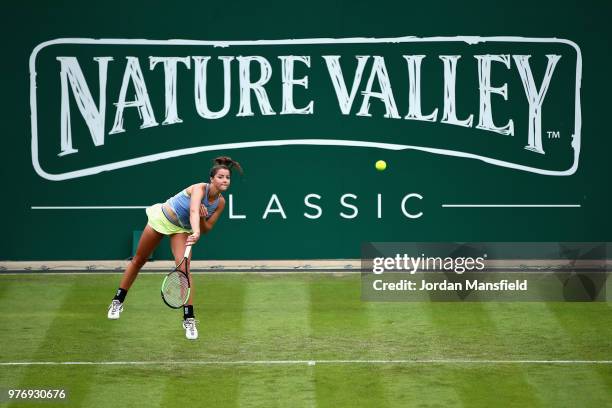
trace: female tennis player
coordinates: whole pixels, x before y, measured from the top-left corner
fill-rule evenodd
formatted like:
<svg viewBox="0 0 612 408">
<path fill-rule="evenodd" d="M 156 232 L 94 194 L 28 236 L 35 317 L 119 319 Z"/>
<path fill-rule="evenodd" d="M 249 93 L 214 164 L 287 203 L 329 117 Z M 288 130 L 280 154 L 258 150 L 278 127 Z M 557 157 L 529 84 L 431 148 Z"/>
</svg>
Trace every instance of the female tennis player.
<svg viewBox="0 0 612 408">
<path fill-rule="evenodd" d="M 115 296 L 108 310 L 108 318 L 114 320 L 119 319 L 127 293 L 136 278 L 138 273 L 165 235 L 170 236 L 171 249 L 177 265 L 183 258 L 186 245 L 195 245 L 203 232 L 205 234 L 212 230 L 225 207 L 225 200 L 221 193 L 227 190 L 230 184 L 231 173 L 233 168 L 242 173 L 242 169 L 239 163 L 228 157 L 223 156 L 214 159 L 214 164 L 210 171 L 210 182 L 194 184 L 182 190 L 162 204 L 156 204 L 146 209 L 148 221 L 139 241 L 136 253 L 127 267 Z M 192 301 L 193 293 L 193 284 L 190 274 L 191 290 L 188 302 L 183 306 L 184 314 L 183 325 L 187 339 L 197 339 L 198 334 Z"/>
</svg>

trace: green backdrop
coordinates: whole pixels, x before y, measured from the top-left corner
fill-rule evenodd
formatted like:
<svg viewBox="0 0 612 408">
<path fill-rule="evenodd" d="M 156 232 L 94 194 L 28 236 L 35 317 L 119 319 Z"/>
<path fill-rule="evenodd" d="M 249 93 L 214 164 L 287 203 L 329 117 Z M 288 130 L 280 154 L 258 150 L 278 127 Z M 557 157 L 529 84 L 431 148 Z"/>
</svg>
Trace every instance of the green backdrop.
<svg viewBox="0 0 612 408">
<path fill-rule="evenodd" d="M 608 133 L 608 104 L 611 31 L 608 23 L 612 7 L 601 2 L 394 2 L 309 2 L 289 6 L 286 2 L 170 5 L 162 2 L 94 3 L 68 2 L 5 6 L 4 46 L 2 70 L 3 110 L 2 212 L 5 232 L 0 250 L 1 260 L 74 259 L 121 259 L 131 255 L 133 231 L 142 230 L 147 220 L 143 209 L 40 209 L 36 207 L 93 206 L 144 206 L 160 202 L 189 184 L 206 180 L 212 158 L 225 153 L 242 162 L 246 175 L 232 178 L 234 213 L 247 217 L 231 220 L 227 210 L 212 233 L 201 240 L 194 253 L 199 259 L 262 259 L 359 258 L 361 241 L 610 241 L 612 224 L 608 215 L 612 163 L 607 159 L 612 145 Z M 36 136 L 38 162 L 47 173 L 58 174 L 175 150 L 228 143 L 302 139 L 348 140 L 461 151 L 554 172 L 570 169 L 575 159 L 571 136 L 576 126 L 576 110 L 581 116 L 579 162 L 573 175 L 547 175 L 474 160 L 411 149 L 389 150 L 375 147 L 304 145 L 268 146 L 200 152 L 64 180 L 48 180 L 33 167 L 33 128 Z M 508 100 L 495 93 L 491 98 L 495 126 L 514 120 L 514 137 L 477 129 L 480 99 L 477 55 L 529 55 L 534 81 L 539 87 L 547 67 L 547 55 L 561 55 L 542 106 L 544 155 L 527 151 L 528 104 L 515 60 L 511 58 L 509 70 L 500 62 L 492 62 L 492 87 L 508 86 Z M 104 145 L 95 146 L 69 87 L 72 141 L 77 153 L 60 156 L 61 106 L 60 56 L 77 58 L 96 105 L 99 97 L 98 64 L 92 58 L 109 56 Z M 233 56 L 231 103 L 227 116 L 214 120 L 199 118 L 194 106 L 194 59 L 189 69 L 179 64 L 177 72 L 177 110 L 182 123 L 162 125 L 165 115 L 164 70 L 161 63 L 151 71 L 148 56 L 210 56 L 207 90 L 211 109 L 222 108 L 223 76 L 218 56 Z M 123 133 L 110 134 L 128 55 L 139 61 L 158 126 L 142 129 L 137 108 L 125 108 Z M 263 56 L 273 69 L 265 88 L 275 115 L 263 115 L 255 97 L 251 97 L 254 116 L 236 117 L 239 110 L 239 56 Z M 257 40 L 376 38 L 399 38 L 410 36 L 422 38 L 466 36 L 484 37 L 561 38 L 575 43 L 580 52 L 567 43 L 502 41 L 471 44 L 460 41 L 414 42 L 329 41 L 325 44 L 290 43 L 245 43 Z M 370 117 L 358 115 L 375 56 L 383 57 L 400 119 L 384 118 L 385 106 L 379 98 L 370 98 Z M 342 115 L 323 55 L 339 55 L 346 84 L 351 87 L 359 55 L 370 56 L 349 115 Z M 310 66 L 295 63 L 295 79 L 308 76 L 308 88 L 293 86 L 296 107 L 314 103 L 312 115 L 282 115 L 281 55 L 311 56 Z M 457 65 L 456 101 L 459 120 L 473 114 L 473 126 L 463 127 L 440 123 L 443 114 L 444 76 L 441 55 L 462 55 Z M 37 45 L 60 38 L 169 40 L 174 39 L 227 42 L 224 48 L 214 44 L 56 44 L 41 48 L 34 60 L 36 88 L 32 88 L 30 60 Z M 422 114 L 438 110 L 436 122 L 408 120 L 410 82 L 405 55 L 426 55 L 421 66 Z M 570 207 L 457 208 L 446 204 L 511 204 L 574 205 Z M 322 215 L 313 221 L 303 215 L 317 213 L 303 203 L 307 194 L 318 194 Z M 273 212 L 262 218 L 273 194 L 277 196 L 287 218 Z M 348 220 L 339 215 L 353 213 L 339 202 L 344 193 L 356 195 L 346 201 L 358 208 L 358 216 Z M 423 214 L 414 220 L 402 214 L 401 201 L 410 192 L 423 197 L 408 199 L 408 211 Z M 373 163 L 383 158 L 389 169 L 377 173 Z M 382 217 L 378 218 L 377 193 L 382 197 Z M 249 72 L 255 80 L 262 72 L 254 65 Z M 375 78 L 371 92 L 380 92 L 379 78 Z M 127 101 L 135 98 L 132 84 L 127 90 Z M 559 132 L 560 139 L 549 139 L 547 131 Z M 37 108 L 33 120 L 32 97 Z"/>
</svg>

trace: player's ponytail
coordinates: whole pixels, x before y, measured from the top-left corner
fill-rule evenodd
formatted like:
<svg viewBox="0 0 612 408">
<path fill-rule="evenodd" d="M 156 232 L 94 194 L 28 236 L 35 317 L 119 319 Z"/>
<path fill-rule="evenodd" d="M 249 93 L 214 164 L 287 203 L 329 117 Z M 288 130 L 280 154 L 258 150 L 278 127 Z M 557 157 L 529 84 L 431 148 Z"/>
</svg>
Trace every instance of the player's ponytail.
<svg viewBox="0 0 612 408">
<path fill-rule="evenodd" d="M 243 170 L 241 166 L 238 162 L 227 156 L 221 156 L 213 159 L 213 166 L 210 171 L 210 177 L 214 177 L 216 173 L 217 173 L 219 169 L 227 169 L 231 173 L 234 168 L 242 175 L 243 174 Z"/>
</svg>

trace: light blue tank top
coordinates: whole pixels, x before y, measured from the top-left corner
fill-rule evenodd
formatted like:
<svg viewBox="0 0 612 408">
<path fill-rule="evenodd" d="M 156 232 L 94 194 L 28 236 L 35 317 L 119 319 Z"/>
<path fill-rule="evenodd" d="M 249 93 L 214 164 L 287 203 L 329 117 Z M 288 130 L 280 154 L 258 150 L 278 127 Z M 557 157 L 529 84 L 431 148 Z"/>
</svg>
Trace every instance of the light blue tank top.
<svg viewBox="0 0 612 408">
<path fill-rule="evenodd" d="M 184 189 L 175 195 L 167 200 L 167 204 L 172 208 L 178 219 L 178 226 L 188 229 L 192 229 L 191 226 L 189 217 L 190 213 L 190 202 L 191 198 L 187 193 L 185 189 Z M 213 203 L 208 203 L 209 185 L 207 182 L 205 189 L 205 193 L 201 203 L 207 208 L 208 212 L 206 219 L 209 219 L 217 209 L 221 195 L 219 194 Z M 174 221 L 168 217 L 171 222 Z"/>
</svg>

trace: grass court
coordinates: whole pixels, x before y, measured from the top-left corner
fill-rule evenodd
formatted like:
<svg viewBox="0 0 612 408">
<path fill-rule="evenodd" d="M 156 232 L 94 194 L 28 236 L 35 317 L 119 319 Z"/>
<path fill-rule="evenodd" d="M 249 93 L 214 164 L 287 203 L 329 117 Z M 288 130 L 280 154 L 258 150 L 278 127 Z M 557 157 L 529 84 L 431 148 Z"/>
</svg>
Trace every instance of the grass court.
<svg viewBox="0 0 612 408">
<path fill-rule="evenodd" d="M 370 303 L 360 301 L 360 275 L 353 273 L 195 273 L 195 308 L 200 336 L 197 341 L 186 341 L 181 324 L 182 313 L 165 307 L 159 296 L 162 274 L 142 273 L 130 291 L 120 321 L 108 321 L 105 315 L 121 274 L 0 274 L 0 387 L 16 389 L 65 388 L 69 396 L 60 406 L 99 407 L 460 407 L 514 406 L 519 407 L 603 407 L 612 405 L 612 307 L 610 303 L 517 303 L 460 303 L 456 302 Z M 56 405 L 48 402 L 22 401 L 7 402 L 4 396 L 0 405 L 19 407 Z"/>
</svg>

